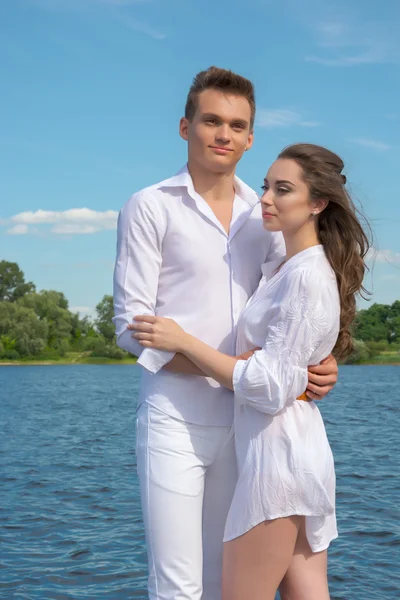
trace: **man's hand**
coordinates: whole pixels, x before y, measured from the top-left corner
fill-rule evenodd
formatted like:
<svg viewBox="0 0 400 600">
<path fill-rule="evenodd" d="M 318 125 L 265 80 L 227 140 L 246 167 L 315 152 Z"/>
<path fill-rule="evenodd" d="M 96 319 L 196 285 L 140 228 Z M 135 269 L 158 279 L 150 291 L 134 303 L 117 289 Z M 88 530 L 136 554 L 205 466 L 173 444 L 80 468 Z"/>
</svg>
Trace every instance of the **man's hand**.
<svg viewBox="0 0 400 600">
<path fill-rule="evenodd" d="M 332 390 L 337 381 L 338 375 L 338 367 L 336 359 L 331 355 L 330 355 L 318 365 L 309 367 L 308 370 L 308 384 L 306 394 L 309 399 L 316 400 L 321 400 Z"/>
</svg>

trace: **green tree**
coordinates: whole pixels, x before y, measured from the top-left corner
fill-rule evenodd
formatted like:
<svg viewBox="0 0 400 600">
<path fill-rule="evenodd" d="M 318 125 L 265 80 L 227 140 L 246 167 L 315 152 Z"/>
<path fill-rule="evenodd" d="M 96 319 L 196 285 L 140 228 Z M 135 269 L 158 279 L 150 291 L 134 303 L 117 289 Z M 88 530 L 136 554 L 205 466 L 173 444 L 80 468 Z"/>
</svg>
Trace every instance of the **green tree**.
<svg viewBox="0 0 400 600">
<path fill-rule="evenodd" d="M 113 297 L 109 295 L 105 295 L 101 301 L 96 307 L 97 317 L 95 321 L 96 328 L 103 337 L 109 342 L 115 342 L 115 328 L 111 318 L 114 316 Z"/>
<path fill-rule="evenodd" d="M 390 307 L 388 320 L 389 324 L 389 335 L 391 343 L 396 343 L 400 342 L 400 300 L 396 300 Z"/>
<path fill-rule="evenodd" d="M 367 309 L 361 310 L 358 312 L 355 320 L 354 335 L 357 339 L 367 341 L 373 341 L 377 342 L 383 340 L 390 342 L 391 338 L 388 318 L 389 320 L 390 307 L 389 305 L 377 304 L 376 303 Z"/>
<path fill-rule="evenodd" d="M 71 347 L 75 350 L 84 350 L 84 342 L 86 338 L 92 334 L 92 331 L 95 335 L 99 335 L 94 330 L 93 325 L 89 317 L 86 316 L 80 319 L 79 313 L 71 313 Z"/>
<path fill-rule="evenodd" d="M 46 346 L 48 333 L 48 325 L 46 321 L 41 321 L 32 309 L 21 305 L 17 302 L 0 301 L 0 337 L 2 348 L 2 358 L 15 358 L 27 356 L 34 356 L 40 354 Z"/>
<path fill-rule="evenodd" d="M 40 320 L 46 322 L 48 327 L 48 331 L 47 346 L 63 355 L 68 349 L 71 338 L 71 333 L 73 329 L 73 315 L 68 309 L 68 302 L 63 293 L 52 290 L 44 290 L 39 293 L 35 293 L 27 294 L 17 302 L 21 305 L 30 308 L 36 313 Z"/>
<path fill-rule="evenodd" d="M 354 349 L 352 353 L 346 360 L 346 364 L 353 364 L 365 362 L 371 357 L 371 353 L 366 343 L 362 340 L 354 339 Z"/>
<path fill-rule="evenodd" d="M 2 260 L 0 263 L 0 301 L 4 301 L 4 300 L 13 302 L 20 298 L 26 294 L 35 291 L 35 287 L 33 283 L 29 282 L 26 284 L 23 271 L 19 268 L 18 264 Z"/>
</svg>

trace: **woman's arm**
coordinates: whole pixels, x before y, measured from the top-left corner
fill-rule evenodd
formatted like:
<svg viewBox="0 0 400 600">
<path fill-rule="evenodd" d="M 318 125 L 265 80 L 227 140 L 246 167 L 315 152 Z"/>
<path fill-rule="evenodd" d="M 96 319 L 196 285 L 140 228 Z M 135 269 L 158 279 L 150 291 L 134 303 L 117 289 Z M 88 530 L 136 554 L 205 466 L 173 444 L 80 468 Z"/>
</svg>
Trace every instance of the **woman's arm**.
<svg viewBox="0 0 400 600">
<path fill-rule="evenodd" d="M 182 347 L 181 352 L 186 356 L 199 368 L 208 376 L 211 377 L 227 388 L 233 390 L 233 372 L 237 362 L 241 358 L 226 355 L 214 349 L 192 336 L 186 334 L 182 341 Z"/>
<path fill-rule="evenodd" d="M 171 361 L 163 366 L 163 370 L 173 373 L 178 373 L 186 375 L 205 376 L 207 375 L 188 358 L 184 355 L 180 353 L 175 353 L 175 354 Z"/>
<path fill-rule="evenodd" d="M 313 273 L 300 272 L 296 274 L 291 282 L 293 288 L 281 303 L 277 313 L 269 316 L 265 346 L 246 361 L 235 357 L 224 355 L 183 331 L 181 327 L 170 319 L 148 316 L 136 317 L 137 322 L 132 328 L 138 331 L 134 337 L 145 347 L 152 347 L 184 354 L 203 371 L 229 389 L 234 389 L 242 403 L 250 404 L 262 411 L 273 415 L 282 409 L 287 400 L 292 399 L 303 393 L 307 386 L 307 365 L 313 353 L 331 329 L 330 312 L 333 319 L 336 311 L 330 305 L 329 296 L 313 285 Z"/>
<path fill-rule="evenodd" d="M 204 376 L 209 376 L 186 356 L 180 353 L 175 353 L 173 359 L 163 367 L 163 369 L 173 373 L 177 373 L 189 375 Z M 237 359 L 246 360 L 252 356 L 256 350 L 258 350 L 261 348 L 255 348 L 241 355 L 236 357 Z"/>
<path fill-rule="evenodd" d="M 182 361 L 180 367 L 189 368 L 190 361 L 205 375 L 214 379 L 229 389 L 233 389 L 232 379 L 234 367 L 240 358 L 223 354 L 185 332 L 176 322 L 171 319 L 156 317 L 149 315 L 135 316 L 135 322 L 129 328 L 138 332 L 132 335 L 144 348 L 156 348 L 160 349 L 175 348 L 174 352 L 185 355 L 189 362 Z M 176 363 L 176 357 L 172 360 Z"/>
<path fill-rule="evenodd" d="M 145 315 L 135 316 L 135 322 L 128 327 L 137 332 L 132 335 L 145 347 L 155 348 L 177 352 L 166 368 L 172 372 L 208 376 L 212 377 L 228 388 L 233 389 L 233 372 L 238 361 L 248 361 L 261 348 L 256 348 L 240 356 L 234 357 L 228 356 L 221 353 L 186 333 L 176 322 L 170 319 Z M 337 364 L 334 358 L 330 356 L 317 366 L 309 367 L 308 374 L 308 383 L 304 381 L 303 393 L 307 384 L 307 395 L 313 399 L 321 400 L 333 387 L 337 379 Z M 244 364 L 242 362 L 239 371 L 243 370 Z M 276 362 L 276 356 L 269 358 Z"/>
</svg>

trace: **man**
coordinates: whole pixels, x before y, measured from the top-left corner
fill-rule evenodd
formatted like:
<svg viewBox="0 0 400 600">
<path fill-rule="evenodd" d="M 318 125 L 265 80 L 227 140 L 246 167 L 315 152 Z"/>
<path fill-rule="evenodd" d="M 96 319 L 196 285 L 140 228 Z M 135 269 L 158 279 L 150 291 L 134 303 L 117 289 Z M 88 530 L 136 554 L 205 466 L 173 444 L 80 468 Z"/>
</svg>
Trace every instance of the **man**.
<svg viewBox="0 0 400 600">
<path fill-rule="evenodd" d="M 173 318 L 190 333 L 223 352 L 234 355 L 236 326 L 241 311 L 259 283 L 262 263 L 282 258 L 285 252 L 281 235 L 267 233 L 262 226 L 258 195 L 235 176 L 236 164 L 252 144 L 255 112 L 254 89 L 250 81 L 229 71 L 212 67 L 196 76 L 188 95 L 184 117 L 180 123 L 180 135 L 188 144 L 188 165 L 173 177 L 134 194 L 120 212 L 114 284 L 115 321 L 118 345 L 139 357 L 138 363 L 143 367 L 137 422 L 137 460 L 149 563 L 149 600 L 221 600 L 222 544 L 224 525 L 236 481 L 236 466 L 233 435 L 233 394 L 205 376 L 182 355 L 142 348 L 127 329 L 137 314 L 154 314 Z M 309 393 L 311 397 L 323 397 L 336 381 L 337 365 L 332 361 L 323 366 L 315 367 L 310 375 Z"/>
</svg>

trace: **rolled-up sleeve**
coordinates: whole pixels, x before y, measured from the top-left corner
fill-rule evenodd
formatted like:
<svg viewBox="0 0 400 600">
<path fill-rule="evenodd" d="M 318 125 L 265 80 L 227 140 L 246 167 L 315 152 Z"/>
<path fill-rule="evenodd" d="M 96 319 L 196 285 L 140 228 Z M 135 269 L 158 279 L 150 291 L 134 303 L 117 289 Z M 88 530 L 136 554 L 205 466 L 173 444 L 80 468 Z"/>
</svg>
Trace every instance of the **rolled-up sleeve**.
<svg viewBox="0 0 400 600">
<path fill-rule="evenodd" d="M 282 410 L 288 402 L 293 401 L 304 392 L 307 386 L 308 376 L 307 368 L 311 357 L 324 339 L 335 326 L 336 313 L 330 310 L 331 300 L 324 287 L 318 285 L 318 273 L 304 270 L 293 275 L 290 284 L 285 291 L 285 297 L 278 303 L 273 317 L 268 324 L 267 335 L 263 348 L 246 361 L 241 360 L 236 363 L 233 375 L 233 387 L 239 405 L 248 404 L 262 412 L 274 415 Z"/>
<path fill-rule="evenodd" d="M 165 218 L 157 204 L 157 200 L 146 190 L 134 195 L 125 205 L 120 212 L 118 220 L 117 245 L 117 253 L 114 271 L 114 316 L 113 321 L 115 326 L 118 346 L 139 358 L 138 363 L 154 374 L 173 358 L 175 353 L 152 349 L 143 349 L 136 339 L 132 338 L 132 332 L 126 327 L 133 322 L 135 316 L 141 314 L 155 315 L 157 292 L 162 259 L 162 243 L 166 227 Z"/>
</svg>

